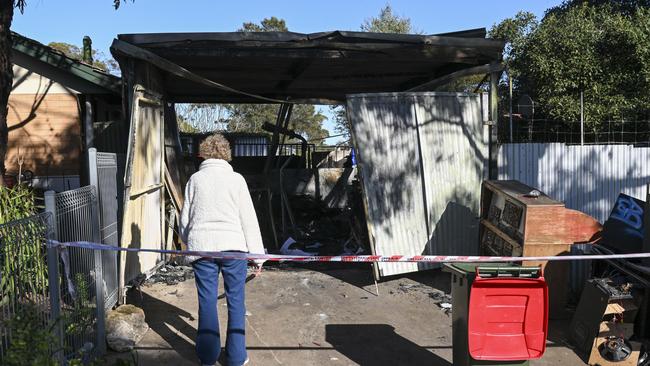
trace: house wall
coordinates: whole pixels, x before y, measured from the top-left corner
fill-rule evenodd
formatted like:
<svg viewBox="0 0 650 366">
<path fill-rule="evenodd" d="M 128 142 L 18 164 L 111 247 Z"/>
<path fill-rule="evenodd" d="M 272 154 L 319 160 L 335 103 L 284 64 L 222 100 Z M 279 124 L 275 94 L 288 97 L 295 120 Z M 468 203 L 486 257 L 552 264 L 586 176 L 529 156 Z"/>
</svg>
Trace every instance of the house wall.
<svg viewBox="0 0 650 366">
<path fill-rule="evenodd" d="M 82 144 L 81 133 L 80 112 L 76 92 L 31 70 L 14 64 L 14 86 L 8 102 L 9 113 L 8 117 L 9 141 L 6 163 L 8 172 L 17 174 L 19 157 L 24 160 L 23 169 L 31 170 L 39 178 L 35 182 L 49 182 L 53 176 L 66 177 L 71 182 L 78 182 Z"/>
<path fill-rule="evenodd" d="M 69 88 L 42 75 L 27 67 L 32 66 L 36 67 L 37 64 L 21 66 L 17 64 L 13 64 L 13 71 L 14 75 L 13 79 L 12 94 L 42 94 L 46 93 L 53 94 L 77 94 L 77 91 Z"/>
</svg>

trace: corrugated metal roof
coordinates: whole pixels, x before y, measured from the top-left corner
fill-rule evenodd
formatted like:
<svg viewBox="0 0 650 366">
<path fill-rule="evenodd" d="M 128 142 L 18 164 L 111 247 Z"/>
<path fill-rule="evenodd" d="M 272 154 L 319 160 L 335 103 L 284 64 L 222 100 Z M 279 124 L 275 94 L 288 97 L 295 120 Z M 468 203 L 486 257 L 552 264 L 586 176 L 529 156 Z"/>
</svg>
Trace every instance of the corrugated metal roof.
<svg viewBox="0 0 650 366">
<path fill-rule="evenodd" d="M 486 135 L 481 114 L 481 96 L 476 94 L 436 93 L 391 93 L 385 94 L 352 95 L 348 97 L 348 117 L 351 122 L 368 211 L 368 222 L 375 252 L 384 255 L 454 254 L 461 255 L 477 254 L 478 246 L 478 216 L 480 185 L 485 171 L 487 155 Z M 431 267 L 410 263 L 379 263 L 381 276 L 415 271 Z"/>
</svg>

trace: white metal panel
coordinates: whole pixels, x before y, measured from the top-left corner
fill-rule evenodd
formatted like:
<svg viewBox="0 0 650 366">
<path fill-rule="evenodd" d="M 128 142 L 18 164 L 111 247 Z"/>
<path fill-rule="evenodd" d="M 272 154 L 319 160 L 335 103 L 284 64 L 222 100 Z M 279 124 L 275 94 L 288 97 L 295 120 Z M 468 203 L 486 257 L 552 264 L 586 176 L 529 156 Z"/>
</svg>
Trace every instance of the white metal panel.
<svg viewBox="0 0 650 366">
<path fill-rule="evenodd" d="M 368 205 L 368 219 L 375 246 L 375 254 L 421 254 L 426 247 L 428 238 L 424 203 L 422 178 L 420 172 L 420 159 L 417 143 L 418 138 L 412 96 L 391 96 L 352 98 L 348 100 L 348 114 L 351 118 L 358 153 L 357 157 L 364 184 L 364 190 Z M 388 275 L 413 271 L 417 270 L 417 264 L 409 263 L 379 263 L 381 275 Z"/>
<path fill-rule="evenodd" d="M 125 204 L 122 231 L 121 245 L 125 247 L 155 249 L 164 249 L 163 236 L 163 180 L 164 168 L 163 164 L 164 144 L 163 106 L 159 101 L 144 97 L 143 93 L 137 92 L 134 96 L 131 129 L 131 142 L 129 147 L 127 173 L 129 178 L 125 184 Z M 160 254 L 136 252 L 121 253 L 121 286 L 126 285 L 141 274 L 153 269 L 162 258 Z"/>
<path fill-rule="evenodd" d="M 487 131 L 482 121 L 480 94 L 453 94 L 449 95 L 416 97 L 417 117 L 421 141 L 420 149 L 423 161 L 423 178 L 427 193 L 428 225 L 430 229 L 427 254 L 454 255 L 478 255 L 478 215 L 481 183 L 486 171 L 488 155 Z"/>
<path fill-rule="evenodd" d="M 587 213 L 602 222 L 606 220 L 619 193 L 624 193 L 645 201 L 645 185 L 650 182 L 650 148 L 627 145 L 596 145 L 576 146 L 557 143 L 547 144 L 505 144 L 500 147 L 499 156 L 499 179 L 514 179 L 539 189 L 553 198 L 564 202 L 567 207 Z"/>
<path fill-rule="evenodd" d="M 478 246 L 477 216 L 481 180 L 486 167 L 487 148 L 481 114 L 480 95 L 449 93 L 392 93 L 382 94 L 352 95 L 348 97 L 348 116 L 351 122 L 368 211 L 368 222 L 375 253 L 383 255 L 458 254 L 475 254 Z M 379 263 L 380 276 L 385 276 L 425 269 L 431 266 L 403 263 Z"/>
</svg>

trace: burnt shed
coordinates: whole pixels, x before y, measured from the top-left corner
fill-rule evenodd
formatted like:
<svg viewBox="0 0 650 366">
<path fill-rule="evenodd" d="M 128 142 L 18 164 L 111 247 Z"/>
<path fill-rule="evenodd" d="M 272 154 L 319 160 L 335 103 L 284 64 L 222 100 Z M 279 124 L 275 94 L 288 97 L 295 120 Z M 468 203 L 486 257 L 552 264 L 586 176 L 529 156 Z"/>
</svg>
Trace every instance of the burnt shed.
<svg viewBox="0 0 650 366">
<path fill-rule="evenodd" d="M 496 84 L 501 72 L 503 42 L 486 38 L 485 28 L 457 32 L 432 35 L 408 35 L 337 31 L 306 34 L 286 32 L 263 32 L 123 34 L 114 39 L 111 49 L 122 70 L 124 110 L 130 123 L 129 146 L 125 176 L 124 209 L 121 245 L 132 247 L 158 246 L 164 248 L 170 244 L 166 222 L 172 217 L 165 207 L 170 202 L 178 209 L 182 202 L 183 177 L 179 167 L 181 153 L 173 103 L 276 103 L 280 106 L 273 143 L 277 144 L 277 131 L 290 113 L 290 105 L 296 103 L 321 104 L 345 104 L 349 95 L 429 91 L 458 77 L 474 74 L 488 74 L 490 78 L 490 115 L 496 115 Z M 153 268 L 164 258 L 150 253 L 128 253 L 121 257 L 121 286 Z M 491 159 L 497 151 L 491 148 Z M 489 134 L 496 134 L 494 126 Z"/>
</svg>

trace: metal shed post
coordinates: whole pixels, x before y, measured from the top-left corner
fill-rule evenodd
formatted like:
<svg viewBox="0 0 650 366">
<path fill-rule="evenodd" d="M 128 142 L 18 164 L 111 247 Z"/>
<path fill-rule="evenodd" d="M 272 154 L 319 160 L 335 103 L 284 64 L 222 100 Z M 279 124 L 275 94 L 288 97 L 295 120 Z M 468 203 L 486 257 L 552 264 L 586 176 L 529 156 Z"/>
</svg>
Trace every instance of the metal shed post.
<svg viewBox="0 0 650 366">
<path fill-rule="evenodd" d="M 488 175 L 489 179 L 498 179 L 498 83 L 501 75 L 501 71 L 491 71 L 490 76 L 489 101 L 490 113 L 489 136 L 489 166 Z M 493 70 L 497 70 L 494 67 Z"/>
</svg>

